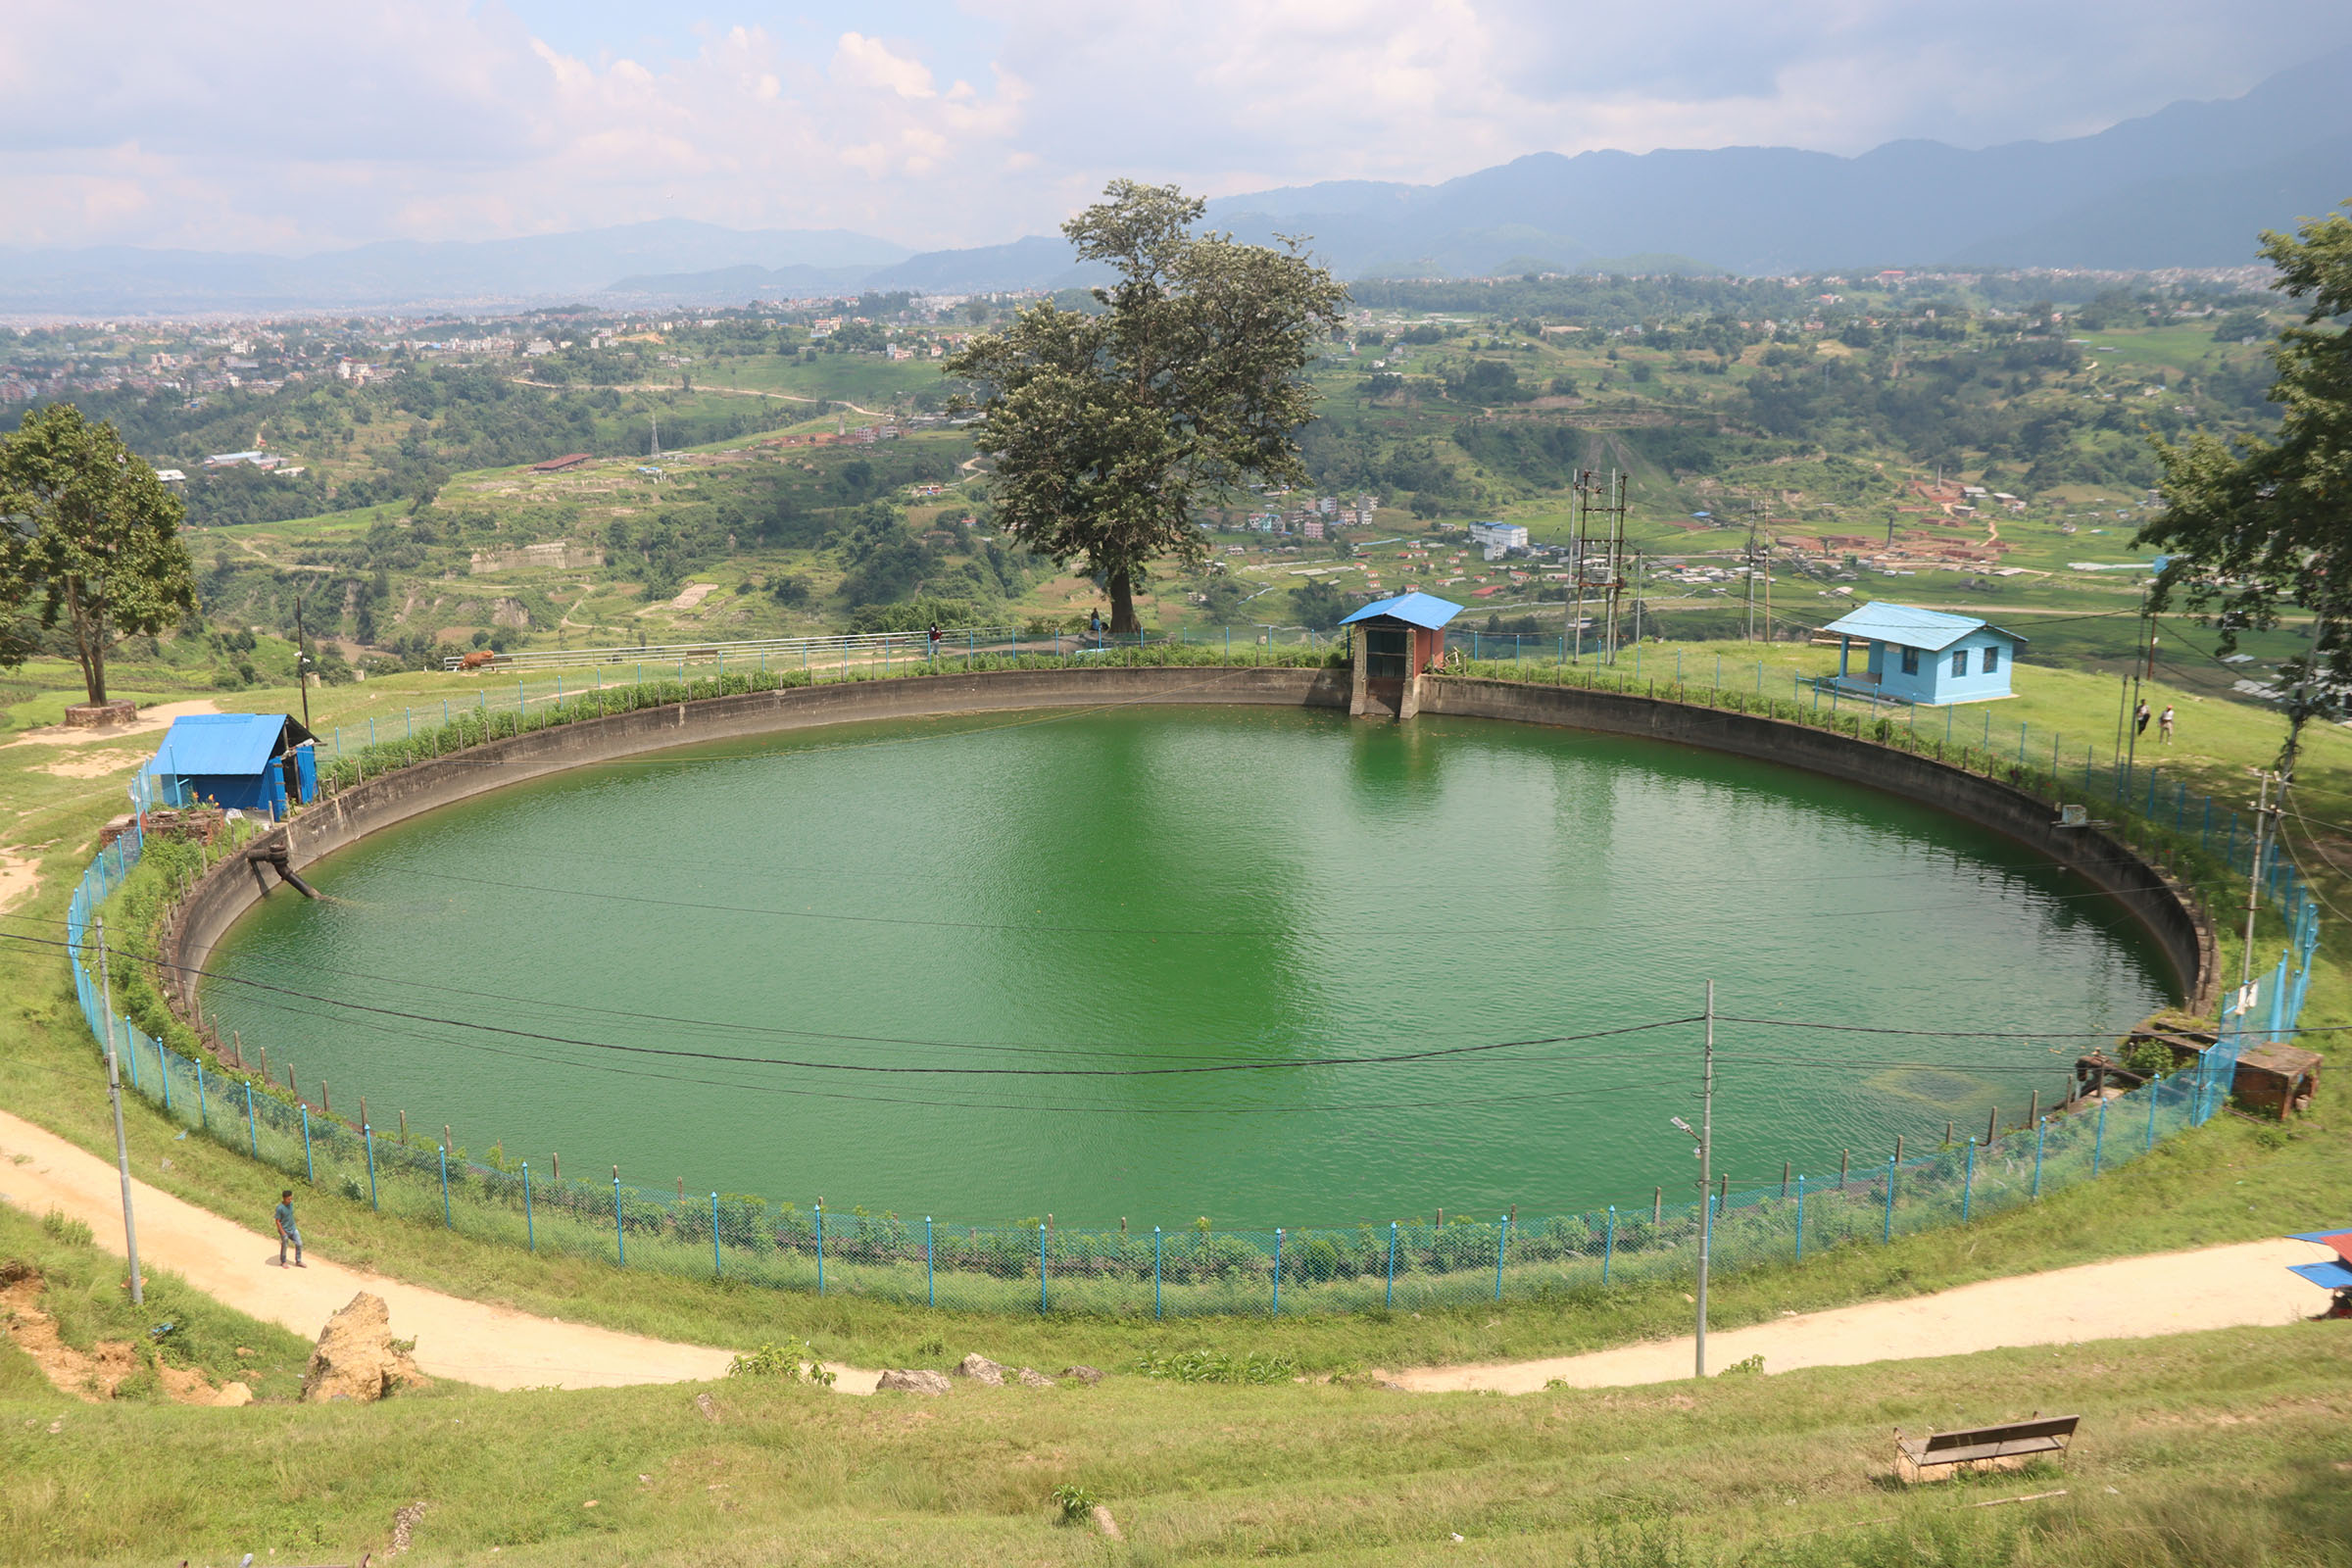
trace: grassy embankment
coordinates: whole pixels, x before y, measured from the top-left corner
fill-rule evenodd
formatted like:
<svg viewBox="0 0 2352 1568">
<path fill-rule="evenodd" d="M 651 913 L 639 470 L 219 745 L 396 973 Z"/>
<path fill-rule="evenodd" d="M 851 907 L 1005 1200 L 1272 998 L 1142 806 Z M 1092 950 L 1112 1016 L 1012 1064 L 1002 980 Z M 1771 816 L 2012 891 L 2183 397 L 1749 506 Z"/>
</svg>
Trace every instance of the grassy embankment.
<svg viewBox="0 0 2352 1568">
<path fill-rule="evenodd" d="M 1679 1331 L 1684 1313 L 1679 1288 L 1626 1288 L 1597 1300 L 1570 1300 L 1391 1319 L 1200 1320 L 1163 1325 L 1094 1320 L 962 1319 L 877 1302 L 808 1298 L 668 1278 L 649 1292 L 645 1280 L 591 1261 L 529 1257 L 389 1218 L 322 1191 L 305 1213 L 314 1239 L 327 1253 L 465 1294 L 655 1334 L 737 1347 L 785 1333 L 809 1336 L 827 1355 L 858 1364 L 942 1364 L 974 1348 L 1040 1362 L 1059 1358 L 1124 1364 L 1145 1351 L 1200 1346 L 1289 1353 L 1310 1368 L 1521 1356 L 1598 1346 Z M 2344 1138 L 2323 1101 L 2322 1114 L 2287 1135 L 2226 1119 L 2097 1185 L 1975 1226 L 1727 1279 L 1716 1294 L 1718 1323 L 1751 1322 L 1777 1313 L 2104 1256 L 2263 1236 L 2325 1221 L 2346 1166 Z M 0 1021 L 0 1102 L 102 1152 L 110 1142 L 92 1060 L 56 950 L 12 944 L 0 965 L 18 1009 Z M 96 822 L 111 812 L 115 790 L 24 771 L 22 746 L 0 751 L 0 789 L 32 797 L 23 836 L 45 845 L 42 891 L 8 923 L 13 931 L 51 936 Z M 270 1177 L 230 1151 L 190 1138 L 143 1106 L 133 1107 L 132 1136 L 141 1175 L 219 1211 L 257 1224 Z M 2222 787 L 2274 745 L 2278 721 L 2257 710 L 2206 703 L 2177 748 L 2183 772 Z M 2034 669 L 2026 679 L 2033 696 L 1994 710 L 2065 730 L 2094 727 L 2113 699 L 2110 685 L 2092 678 Z M 422 674 L 314 693 L 314 717 L 322 724 L 395 712 L 428 693 L 467 684 Z M 2351 786 L 2352 739 L 2329 729 L 2314 736 L 2305 774 L 2315 789 Z M 2309 1023 L 2332 1023 L 2347 1015 L 2345 975 L 2329 960 L 2315 981 Z M 1819 662 L 1821 650 L 1731 648 L 1724 655 L 1768 667 Z M 127 758 L 143 755 L 151 742 L 113 743 Z M 245 693 L 243 704 L 268 709 L 270 694 Z M 2257 944 L 2276 954 L 2269 916 Z M 2325 890 L 2341 893 L 2341 881 L 2315 869 Z M 1684 649 L 1686 660 L 1712 661 L 1713 650 Z"/>
<path fill-rule="evenodd" d="M 2340 1564 L 2352 1560 L 2352 1494 L 2340 1474 L 2352 1365 L 2341 1324 L 2310 1324 L 1878 1366 L 1616 1391 L 1409 1397 L 1353 1381 L 1258 1387 L 1181 1386 L 1144 1381 L 850 1399 L 799 1386 L 732 1380 L 711 1390 L 709 1417 L 682 1388 L 488 1395 L 446 1389 L 370 1407 L 265 1405 L 230 1411 L 0 1396 L 0 1562 L 349 1560 L 387 1545 L 396 1510 L 420 1501 L 416 1561 L 511 1564 L 998 1563 L 1573 1563 L 1651 1568 L 2036 1564 L 2036 1568 Z M 1890 1432 L 2007 1418 L 2034 1408 L 2082 1414 L 2083 1430 L 2063 1464 L 1908 1492 L 1889 1482 Z M 1124 1549 L 1054 1521 L 1053 1489 L 1081 1486 L 1110 1508 L 1128 1539 Z M 0 1391 L 23 1388 L 0 1350 Z"/>
</svg>

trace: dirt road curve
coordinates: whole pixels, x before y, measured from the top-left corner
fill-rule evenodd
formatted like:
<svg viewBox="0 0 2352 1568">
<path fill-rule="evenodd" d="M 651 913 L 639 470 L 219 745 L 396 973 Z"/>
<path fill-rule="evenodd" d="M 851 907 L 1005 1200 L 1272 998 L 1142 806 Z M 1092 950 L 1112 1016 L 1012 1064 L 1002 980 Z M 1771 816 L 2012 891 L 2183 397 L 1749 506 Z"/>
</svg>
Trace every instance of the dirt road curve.
<svg viewBox="0 0 2352 1568">
<path fill-rule="evenodd" d="M 1711 1372 L 1760 1354 L 1767 1373 L 1967 1353 L 1986 1349 L 2177 1334 L 2216 1328 L 2282 1324 L 2315 1314 L 2326 1305 L 2326 1294 L 2286 1272 L 2286 1265 L 2324 1260 L 2329 1251 L 2311 1244 L 2278 1240 L 2088 1264 L 2045 1273 L 1988 1281 L 1910 1299 L 1867 1303 L 1708 1334 Z M 1693 1342 L 1686 1338 L 1574 1356 L 1495 1365 L 1427 1368 L 1387 1375 L 1416 1393 L 1474 1390 L 1518 1394 L 1539 1391 L 1555 1378 L 1577 1388 L 1637 1385 L 1690 1378 L 1693 1370 Z"/>
<path fill-rule="evenodd" d="M 215 1298 L 310 1339 L 317 1337 L 330 1315 L 364 1289 L 386 1300 L 394 1334 L 416 1341 L 416 1360 L 430 1375 L 499 1390 L 554 1386 L 572 1388 L 707 1380 L 724 1375 L 729 1351 L 663 1342 L 534 1316 L 423 1289 L 311 1254 L 304 1269 L 278 1268 L 274 1237 L 240 1226 L 134 1180 L 134 1202 L 143 1266 L 150 1272 L 169 1269 Z M 0 1111 L 0 1198 L 36 1216 L 54 1209 L 88 1223 L 102 1246 L 123 1255 L 119 1174 L 112 1165 L 32 1124 Z M 257 1175 L 256 1210 L 266 1221 L 275 1194 L 267 1175 Z"/>
</svg>

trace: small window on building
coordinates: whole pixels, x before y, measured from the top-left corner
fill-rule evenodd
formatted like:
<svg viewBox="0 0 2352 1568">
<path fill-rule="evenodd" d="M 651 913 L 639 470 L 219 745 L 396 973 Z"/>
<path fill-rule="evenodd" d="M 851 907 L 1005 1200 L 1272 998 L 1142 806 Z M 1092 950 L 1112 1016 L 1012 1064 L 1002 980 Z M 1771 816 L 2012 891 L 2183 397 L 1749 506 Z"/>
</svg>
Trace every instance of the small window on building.
<svg viewBox="0 0 2352 1568">
<path fill-rule="evenodd" d="M 1997 672 L 2000 666 L 2000 650 L 1994 646 L 1988 646 L 1983 650 L 1982 672 L 1988 675 Z"/>
<path fill-rule="evenodd" d="M 1951 673 L 1956 677 L 1965 676 L 1968 672 L 1968 655 L 1966 649 L 1956 650 L 1953 656 Z"/>
<path fill-rule="evenodd" d="M 1902 674 L 1916 676 L 1920 671 L 1919 650 L 1905 647 L 1901 652 L 1900 667 Z"/>
</svg>

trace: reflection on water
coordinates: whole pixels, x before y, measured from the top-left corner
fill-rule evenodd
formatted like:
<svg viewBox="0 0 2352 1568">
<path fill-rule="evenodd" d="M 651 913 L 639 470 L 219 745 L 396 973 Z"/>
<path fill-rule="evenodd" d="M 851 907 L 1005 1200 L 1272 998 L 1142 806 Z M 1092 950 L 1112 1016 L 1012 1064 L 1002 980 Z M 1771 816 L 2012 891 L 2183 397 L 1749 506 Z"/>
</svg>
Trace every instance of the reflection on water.
<svg viewBox="0 0 2352 1568">
<path fill-rule="evenodd" d="M 642 1181 L 966 1219 L 1299 1224 L 1640 1201 L 1691 1181 L 1686 1151 L 1661 1130 L 1695 1095 L 1696 1026 L 1560 1041 L 1695 1011 L 1704 979 L 1737 1016 L 2041 1034 L 1969 1041 L 1721 1025 L 1717 1162 L 1739 1182 L 1856 1158 L 2065 1084 L 2051 1035 L 2128 1025 L 2164 999 L 2154 947 L 2111 905 L 2011 843 L 1906 802 L 1793 771 L 1644 741 L 1426 715 L 1403 727 L 1277 709 L 1147 710 L 859 725 L 673 752 L 515 787 L 387 831 L 315 867 L 326 904 L 274 898 L 231 934 L 215 967 L 325 999 L 291 998 L 215 981 L 206 1006 L 279 1061 L 482 1148 L 556 1153 Z"/>
</svg>

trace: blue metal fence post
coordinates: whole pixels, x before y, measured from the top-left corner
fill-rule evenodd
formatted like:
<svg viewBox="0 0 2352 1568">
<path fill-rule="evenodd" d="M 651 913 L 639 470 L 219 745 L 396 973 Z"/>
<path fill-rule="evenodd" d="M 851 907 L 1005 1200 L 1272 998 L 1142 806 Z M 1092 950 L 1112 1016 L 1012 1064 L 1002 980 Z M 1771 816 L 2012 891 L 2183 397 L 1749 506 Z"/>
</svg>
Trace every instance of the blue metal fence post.
<svg viewBox="0 0 2352 1568">
<path fill-rule="evenodd" d="M 932 1217 L 927 1215 L 925 1219 L 926 1302 L 927 1306 L 936 1306 L 934 1226 Z"/>
<path fill-rule="evenodd" d="M 1616 1204 L 1608 1205 L 1606 1228 L 1604 1236 L 1604 1253 L 1601 1283 L 1604 1288 L 1608 1285 L 1613 1261 L 1614 1233 L 1617 1222 Z"/>
<path fill-rule="evenodd" d="M 1386 1292 L 1384 1298 L 1384 1309 L 1393 1307 L 1394 1288 L 1398 1237 L 1398 1227 L 1396 1222 L 1392 1222 L 1388 1260 Z"/>
<path fill-rule="evenodd" d="M 521 1168 L 526 1223 L 526 1250 L 535 1254 L 535 1230 L 532 1200 L 530 1169 L 526 1161 Z"/>
<path fill-rule="evenodd" d="M 249 1131 L 249 1153 L 258 1160 L 258 1131 L 256 1123 L 251 1085 L 248 1081 L 244 1086 Z"/>
<path fill-rule="evenodd" d="M 444 1201 L 445 1228 L 454 1230 L 448 1183 L 448 1152 L 446 1144 L 440 1147 L 440 1179 Z"/>
<path fill-rule="evenodd" d="M 617 1266 L 625 1268 L 625 1230 L 622 1220 L 622 1203 L 619 1179 L 615 1165 L 612 1181 L 615 1221 Z"/>
<path fill-rule="evenodd" d="M 1894 1157 L 1890 1155 L 1888 1162 L 1887 1181 L 1883 1237 L 1883 1244 L 1890 1244 L 1892 1220 L 1894 1207 L 1897 1167 Z"/>
<path fill-rule="evenodd" d="M 375 1169 L 372 1152 L 372 1140 L 371 1127 L 364 1121 L 363 1131 L 368 1178 L 369 1198 L 371 1210 L 379 1209 Z"/>
<path fill-rule="evenodd" d="M 197 1085 L 199 1092 L 199 1128 L 209 1131 L 209 1114 L 207 1106 L 207 1095 L 205 1079 L 201 1057 L 197 1057 L 194 1062 Z"/>
<path fill-rule="evenodd" d="M 1964 1225 L 1970 1222 L 1973 1199 L 1973 1175 L 1977 1141 L 1972 1135 L 1968 1141 L 1964 1181 L 1963 1213 L 1962 1217 Z"/>
<path fill-rule="evenodd" d="M 2103 1148 L 2104 1126 L 2107 1113 L 2108 1100 L 2102 1095 L 2095 1125 L 2093 1157 L 2091 1174 L 2095 1178 L 2100 1172 Z"/>
<path fill-rule="evenodd" d="M 2149 1100 L 2149 1110 L 2143 1151 L 2152 1149 L 2156 1128 L 2158 1105 L 2162 1078 L 2152 1078 L 2145 1087 Z"/>
<path fill-rule="evenodd" d="M 1272 1315 L 1278 1316 L 1280 1308 L 1280 1291 L 1284 1231 L 1279 1226 L 1275 1232 L 1275 1244 L 1272 1289 Z"/>
<path fill-rule="evenodd" d="M 1506 1213 L 1499 1222 L 1494 1297 L 1495 1301 L 1501 1300 L 1503 1273 L 1509 1224 L 1509 1217 Z"/>
<path fill-rule="evenodd" d="M 717 1195 L 713 1189 L 710 1195 L 711 1214 L 713 1238 L 713 1260 L 714 1278 L 723 1277 L 723 1256 L 721 1249 L 718 1201 Z"/>
<path fill-rule="evenodd" d="M 1154 1314 L 1155 1320 L 1163 1315 L 1163 1308 L 1161 1288 L 1162 1270 L 1163 1234 L 1160 1227 L 1154 1226 L 1154 1260 L 1153 1271 Z M 1228 641 L 1231 632 L 1228 627 Z"/>
<path fill-rule="evenodd" d="M 817 1286 L 820 1297 L 825 1294 L 823 1210 L 820 1199 L 814 1206 L 814 1223 L 816 1247 L 817 1276 Z"/>
<path fill-rule="evenodd" d="M 311 1132 L 307 1106 L 305 1102 L 300 1108 L 304 1145 L 306 1168 L 306 1180 L 312 1185 L 316 1185 L 315 1163 L 313 1157 Z"/>
<path fill-rule="evenodd" d="M 1048 1241 L 1047 1228 L 1042 1222 L 1038 1227 L 1038 1252 L 1040 1267 L 1040 1314 L 1048 1314 L 1050 1302 L 1048 1287 L 1049 1273 L 1047 1250 Z"/>
<path fill-rule="evenodd" d="M 1796 1207 L 1795 1211 L 1794 1253 L 1795 1260 L 1801 1261 L 1803 1253 L 1805 1177 L 1800 1174 L 1796 1180 Z"/>
</svg>

